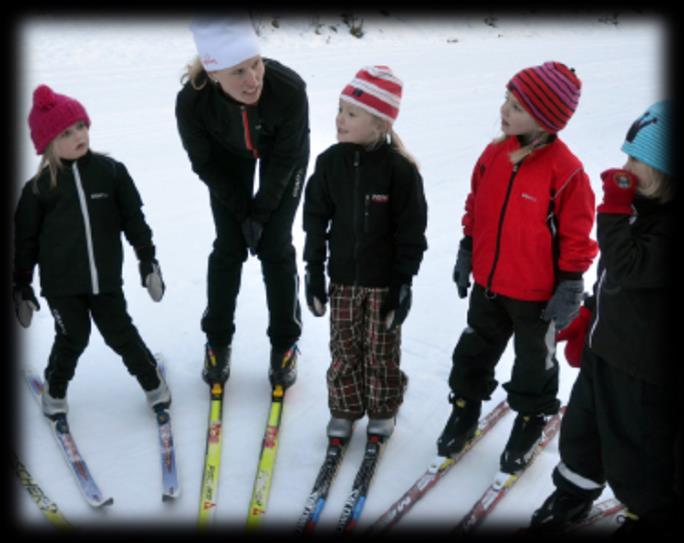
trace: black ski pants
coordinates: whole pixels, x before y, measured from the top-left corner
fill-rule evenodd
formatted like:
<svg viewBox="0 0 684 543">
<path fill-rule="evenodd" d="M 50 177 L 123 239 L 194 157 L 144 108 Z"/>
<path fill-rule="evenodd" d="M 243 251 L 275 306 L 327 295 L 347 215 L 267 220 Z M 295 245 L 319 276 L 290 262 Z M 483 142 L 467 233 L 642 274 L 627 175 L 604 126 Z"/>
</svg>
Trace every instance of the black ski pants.
<svg viewBox="0 0 684 543">
<path fill-rule="evenodd" d="M 301 335 L 301 310 L 299 302 L 299 280 L 296 264 L 296 255 L 292 237 L 292 225 L 300 201 L 306 164 L 294 169 L 279 206 L 272 213 L 269 219 L 263 226 L 263 233 L 257 249 L 257 256 L 260 260 L 265 287 L 269 317 L 267 333 L 273 348 L 280 351 L 290 347 Z M 211 196 L 211 206 L 216 232 L 216 236 L 208 262 L 207 293 L 207 306 L 201 321 L 201 327 L 209 343 L 217 346 L 231 344 L 235 330 L 234 322 L 237 298 L 240 288 L 242 267 L 248 256 L 247 248 L 238 217 L 216 197 Z M 235 163 L 234 181 L 241 184 L 244 193 L 251 196 L 256 160 L 244 159 Z"/>
<path fill-rule="evenodd" d="M 557 398 L 559 371 L 555 353 L 554 323 L 544 322 L 540 317 L 546 302 L 532 302 L 518 300 L 498 295 L 486 295 L 481 285 L 475 284 L 471 292 L 467 317 L 467 327 L 462 333 L 453 353 L 449 384 L 453 393 L 472 400 L 489 400 L 498 383 L 495 378 L 495 369 L 512 335 L 514 339 L 515 358 L 510 380 L 503 385 L 508 395 L 508 402 L 512 409 L 523 414 L 552 414 L 558 411 L 560 404 Z"/>
<path fill-rule="evenodd" d="M 681 451 L 676 450 L 677 428 L 682 414 L 675 396 L 680 392 L 673 386 L 668 388 L 644 382 L 611 365 L 585 347 L 580 371 L 572 390 L 567 409 L 561 425 L 559 446 L 561 462 L 554 470 L 553 479 L 557 487 L 578 496 L 593 499 L 599 496 L 606 480 L 610 485 L 615 495 L 632 512 L 648 521 L 665 526 L 673 517 L 676 506 L 676 467 Z"/>
<path fill-rule="evenodd" d="M 123 362 L 130 374 L 136 377 L 143 389 L 148 390 L 155 388 L 159 385 L 155 359 L 141 338 L 128 313 L 123 292 L 120 290 L 116 292 L 94 295 L 85 295 L 46 297 L 55 322 L 55 339 L 44 375 L 51 394 L 57 397 L 63 397 L 69 382 L 73 377 L 78 360 L 88 344 L 91 331 L 91 317 L 100 332 L 106 344 L 122 357 Z"/>
</svg>

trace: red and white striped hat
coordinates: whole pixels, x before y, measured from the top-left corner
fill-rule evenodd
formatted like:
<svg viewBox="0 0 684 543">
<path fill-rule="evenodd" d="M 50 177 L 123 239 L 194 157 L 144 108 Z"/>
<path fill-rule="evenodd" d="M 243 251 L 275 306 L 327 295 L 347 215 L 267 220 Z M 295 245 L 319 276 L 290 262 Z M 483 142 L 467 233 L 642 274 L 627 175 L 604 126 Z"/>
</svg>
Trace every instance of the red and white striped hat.
<svg viewBox="0 0 684 543">
<path fill-rule="evenodd" d="M 375 66 L 367 66 L 358 71 L 354 78 L 343 90 L 340 98 L 352 104 L 360 107 L 372 114 L 393 123 L 398 116 L 402 92 L 403 82 L 396 77 L 388 66 Z"/>
</svg>

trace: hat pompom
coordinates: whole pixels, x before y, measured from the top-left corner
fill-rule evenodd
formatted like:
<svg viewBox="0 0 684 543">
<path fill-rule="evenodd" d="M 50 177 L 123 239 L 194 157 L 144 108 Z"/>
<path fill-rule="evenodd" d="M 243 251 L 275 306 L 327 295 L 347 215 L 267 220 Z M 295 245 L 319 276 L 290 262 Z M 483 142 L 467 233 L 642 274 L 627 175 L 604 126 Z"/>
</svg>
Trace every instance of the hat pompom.
<svg viewBox="0 0 684 543">
<path fill-rule="evenodd" d="M 35 107 L 42 111 L 47 111 L 55 106 L 57 100 L 54 92 L 49 86 L 42 84 L 35 89 L 33 96 L 33 100 Z"/>
</svg>

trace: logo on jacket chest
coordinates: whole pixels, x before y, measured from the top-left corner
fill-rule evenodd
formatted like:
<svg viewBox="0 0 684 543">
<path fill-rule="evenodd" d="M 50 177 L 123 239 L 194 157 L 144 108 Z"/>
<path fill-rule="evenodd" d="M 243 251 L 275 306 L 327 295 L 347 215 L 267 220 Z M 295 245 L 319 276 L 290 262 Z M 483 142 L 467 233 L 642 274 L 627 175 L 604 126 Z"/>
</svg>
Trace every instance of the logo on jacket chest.
<svg viewBox="0 0 684 543">
<path fill-rule="evenodd" d="M 109 194 L 104 192 L 97 192 L 91 194 L 90 197 L 93 200 L 104 199 L 109 198 Z"/>
<path fill-rule="evenodd" d="M 371 202 L 376 203 L 384 204 L 389 202 L 389 195 L 387 194 L 371 194 L 370 197 Z"/>
</svg>

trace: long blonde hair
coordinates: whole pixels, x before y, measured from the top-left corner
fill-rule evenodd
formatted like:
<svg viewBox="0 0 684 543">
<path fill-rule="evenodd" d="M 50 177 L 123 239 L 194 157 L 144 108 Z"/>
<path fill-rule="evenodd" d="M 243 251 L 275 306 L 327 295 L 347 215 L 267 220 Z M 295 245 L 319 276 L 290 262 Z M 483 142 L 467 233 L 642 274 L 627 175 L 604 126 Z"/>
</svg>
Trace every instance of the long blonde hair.
<svg viewBox="0 0 684 543">
<path fill-rule="evenodd" d="M 509 159 L 513 165 L 520 162 L 534 151 L 548 144 L 553 138 L 552 134 L 542 131 L 539 136 L 533 138 L 531 142 L 520 147 L 520 148 L 509 153 Z M 499 144 L 506 140 L 509 137 L 503 133 L 502 135 L 494 139 L 492 143 Z"/>
<path fill-rule="evenodd" d="M 50 189 L 54 189 L 57 184 L 57 179 L 59 171 L 63 169 L 63 165 L 61 160 L 54 149 L 54 141 L 51 141 L 46 147 L 42 155 L 38 170 L 32 179 L 33 185 L 33 191 L 36 195 L 38 192 L 38 180 L 41 176 L 44 170 L 48 168 L 50 180 Z"/>
<path fill-rule="evenodd" d="M 202 64 L 199 56 L 195 56 L 193 60 L 188 64 L 186 66 L 186 71 L 181 77 L 181 83 L 184 84 L 188 81 L 195 90 L 201 90 L 206 86 L 209 80 L 208 76 Z"/>
<path fill-rule="evenodd" d="M 407 149 L 402 140 L 389 122 L 375 115 L 371 114 L 378 130 L 378 139 L 371 144 L 371 148 L 383 141 L 388 141 L 389 145 L 405 158 L 419 170 L 419 164 L 415 158 Z"/>
</svg>

